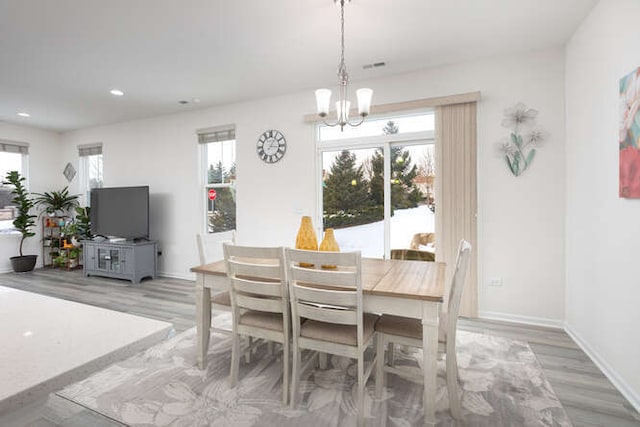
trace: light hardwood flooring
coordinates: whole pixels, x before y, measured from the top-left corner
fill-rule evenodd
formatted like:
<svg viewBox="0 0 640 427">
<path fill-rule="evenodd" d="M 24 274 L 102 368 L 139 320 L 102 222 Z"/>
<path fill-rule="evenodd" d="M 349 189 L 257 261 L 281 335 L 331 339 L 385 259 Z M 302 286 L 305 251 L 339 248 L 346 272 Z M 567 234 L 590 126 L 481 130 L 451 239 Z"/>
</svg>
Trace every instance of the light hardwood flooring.
<svg viewBox="0 0 640 427">
<path fill-rule="evenodd" d="M 480 333 L 495 335 L 528 342 L 574 426 L 640 427 L 640 416 L 587 356 L 563 330 L 476 319 L 460 319 L 459 329 Z M 42 269 L 29 273 L 13 274 L 0 274 L 0 286 L 6 286 L 151 318 L 172 322 L 178 333 L 195 325 L 195 311 L 194 282 L 167 278 L 144 281 L 140 284 L 133 285 L 126 281 L 95 277 L 85 278 L 79 270 L 71 271 Z M 45 399 L 0 417 L 0 426 L 34 427 L 57 426 L 121 426 L 118 422 L 106 418 L 55 395 L 51 395 Z"/>
</svg>

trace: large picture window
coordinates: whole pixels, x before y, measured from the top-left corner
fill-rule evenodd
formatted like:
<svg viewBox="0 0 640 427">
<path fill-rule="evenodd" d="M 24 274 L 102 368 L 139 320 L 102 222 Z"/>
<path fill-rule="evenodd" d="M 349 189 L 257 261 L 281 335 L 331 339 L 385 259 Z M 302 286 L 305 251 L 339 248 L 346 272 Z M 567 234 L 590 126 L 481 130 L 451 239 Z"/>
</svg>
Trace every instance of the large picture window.
<svg viewBox="0 0 640 427">
<path fill-rule="evenodd" d="M 365 122 L 361 127 L 345 129 L 342 133 L 339 129 L 320 126 L 318 136 L 319 163 L 322 167 L 319 201 L 321 208 L 323 229 L 334 228 L 337 241 L 342 250 L 359 250 L 366 257 L 388 258 L 395 254 L 405 254 L 407 250 L 433 252 L 435 224 L 434 157 L 434 117 L 432 111 L 419 114 L 379 118 Z"/>
<path fill-rule="evenodd" d="M 199 142 L 201 146 L 203 164 L 202 166 L 203 197 L 205 201 L 205 228 L 208 233 L 215 233 L 236 230 L 236 154 L 235 126 L 225 126 L 198 131 Z"/>
<path fill-rule="evenodd" d="M 12 186 L 1 184 L 9 171 L 17 171 L 23 176 L 27 176 L 28 144 L 0 140 L 0 233 L 5 232 L 10 232 L 14 230 L 13 223 L 16 213 L 12 203 L 13 196 L 11 192 Z"/>
</svg>

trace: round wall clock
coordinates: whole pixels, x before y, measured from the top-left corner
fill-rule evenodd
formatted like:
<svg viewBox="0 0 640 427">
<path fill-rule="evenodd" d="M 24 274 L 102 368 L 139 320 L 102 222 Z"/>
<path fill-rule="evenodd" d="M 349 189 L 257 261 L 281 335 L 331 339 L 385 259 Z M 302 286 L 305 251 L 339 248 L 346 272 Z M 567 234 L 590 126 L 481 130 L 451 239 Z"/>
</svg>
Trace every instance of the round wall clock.
<svg viewBox="0 0 640 427">
<path fill-rule="evenodd" d="M 263 132 L 258 139 L 257 146 L 257 154 L 265 163 L 274 163 L 280 160 L 284 155 L 286 151 L 286 141 L 282 133 L 277 130 L 268 130 Z"/>
</svg>

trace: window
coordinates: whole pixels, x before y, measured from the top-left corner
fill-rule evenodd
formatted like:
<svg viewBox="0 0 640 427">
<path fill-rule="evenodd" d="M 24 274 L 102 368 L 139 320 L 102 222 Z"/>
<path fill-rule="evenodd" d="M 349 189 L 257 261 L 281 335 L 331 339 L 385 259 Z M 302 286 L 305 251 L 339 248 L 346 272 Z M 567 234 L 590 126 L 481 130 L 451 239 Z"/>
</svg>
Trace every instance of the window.
<svg viewBox="0 0 640 427">
<path fill-rule="evenodd" d="M 360 127 L 345 129 L 343 133 L 337 128 L 318 126 L 318 148 L 321 183 L 318 203 L 321 207 L 323 229 L 334 228 L 336 240 L 342 250 L 360 250 L 365 257 L 389 258 L 393 251 L 412 249 L 433 251 L 433 241 L 424 235 L 435 233 L 434 169 L 434 112 L 416 114 L 379 118 L 367 121 Z"/>
<path fill-rule="evenodd" d="M 12 206 L 12 187 L 7 185 L 1 184 L 9 171 L 17 171 L 23 176 L 27 176 L 28 145 L 24 143 L 0 140 L 0 233 L 13 231 L 13 220 L 16 214 L 15 210 Z"/>
<path fill-rule="evenodd" d="M 202 196 L 205 201 L 205 228 L 208 233 L 217 233 L 236 229 L 236 153 L 235 126 L 230 125 L 216 128 L 205 129 L 198 131 L 198 140 L 201 147 L 203 192 Z"/>
<path fill-rule="evenodd" d="M 103 187 L 103 165 L 102 144 L 91 144 L 89 145 L 82 145 L 78 147 L 79 161 L 79 180 L 80 204 L 86 206 L 90 206 L 90 189 Z"/>
</svg>

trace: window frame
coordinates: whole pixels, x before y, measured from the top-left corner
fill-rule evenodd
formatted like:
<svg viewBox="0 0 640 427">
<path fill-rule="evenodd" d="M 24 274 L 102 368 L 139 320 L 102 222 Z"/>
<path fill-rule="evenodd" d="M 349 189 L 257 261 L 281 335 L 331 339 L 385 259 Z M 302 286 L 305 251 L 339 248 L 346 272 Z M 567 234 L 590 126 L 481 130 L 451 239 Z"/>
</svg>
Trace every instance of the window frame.
<svg viewBox="0 0 640 427">
<path fill-rule="evenodd" d="M 28 192 L 30 188 L 29 165 L 29 155 L 28 151 L 25 153 L 20 152 L 15 154 L 20 154 L 21 158 L 21 169 L 19 172 L 21 176 L 25 177 L 25 181 L 24 185 Z M 18 233 L 18 232 L 13 225 L 14 218 L 8 220 L 0 220 L 0 224 L 6 225 L 8 222 L 9 226 L 5 228 L 0 226 L 0 235 L 5 234 L 14 234 Z M 5 176 L 0 176 L 0 185 L 5 186 L 1 184 L 4 181 Z M 1 154 L 8 151 L 0 151 L 0 156 Z M 28 148 L 28 144 L 24 146 Z M 4 208 L 1 205 L 0 208 Z"/>
<path fill-rule="evenodd" d="M 237 231 L 237 222 L 234 230 L 229 230 L 214 232 L 209 232 L 208 203 L 206 195 L 209 189 L 230 188 L 237 190 L 237 166 L 236 169 L 236 178 L 234 182 L 208 183 L 208 151 L 210 144 L 221 144 L 232 140 L 234 145 L 233 154 L 233 164 L 236 165 L 237 159 L 237 140 L 235 137 L 231 139 L 217 141 L 205 142 L 199 142 L 200 171 L 199 176 L 199 189 L 201 204 L 202 219 L 200 228 L 204 236 L 215 235 L 232 231 Z M 236 218 L 237 216 L 237 201 L 236 203 Z"/>
<path fill-rule="evenodd" d="M 84 206 L 90 206 L 90 193 L 93 188 L 102 188 L 104 185 L 104 155 L 102 149 L 103 148 L 102 143 L 97 144 L 78 145 L 78 190 L 80 194 L 80 201 L 84 202 Z M 100 155 L 101 157 L 101 165 L 100 172 L 102 176 L 101 186 L 91 187 L 89 168 L 90 157 Z M 82 155 L 81 152 L 84 149 L 91 149 L 94 148 L 100 148 L 100 153 L 96 154 L 92 154 Z"/>
<path fill-rule="evenodd" d="M 355 149 L 382 148 L 384 159 L 391 159 L 391 146 L 401 146 L 435 144 L 435 129 L 431 130 L 383 135 L 357 137 L 331 140 L 320 140 L 320 128 L 325 124 L 319 123 L 315 127 L 316 152 L 315 157 L 315 188 L 316 198 L 314 219 L 318 229 L 319 235 L 323 235 L 323 189 L 322 185 L 323 153 L 329 151 L 351 150 Z M 384 250 L 383 255 L 384 259 L 389 259 L 391 250 L 391 232 L 390 228 L 391 214 L 391 162 L 384 161 L 384 226 L 383 239 Z M 407 113 L 379 116 L 373 118 L 378 119 L 386 119 L 391 120 L 401 117 L 420 115 L 431 113 L 435 114 L 435 110 L 431 107 L 423 110 L 415 110 Z"/>
</svg>

